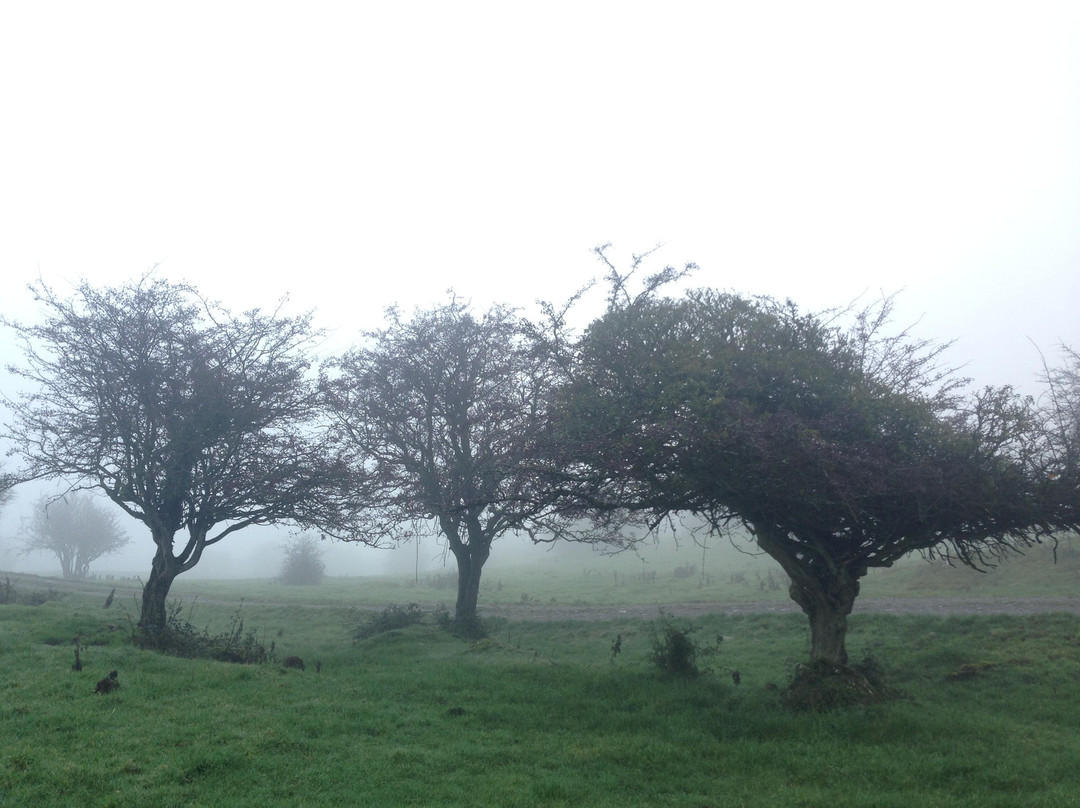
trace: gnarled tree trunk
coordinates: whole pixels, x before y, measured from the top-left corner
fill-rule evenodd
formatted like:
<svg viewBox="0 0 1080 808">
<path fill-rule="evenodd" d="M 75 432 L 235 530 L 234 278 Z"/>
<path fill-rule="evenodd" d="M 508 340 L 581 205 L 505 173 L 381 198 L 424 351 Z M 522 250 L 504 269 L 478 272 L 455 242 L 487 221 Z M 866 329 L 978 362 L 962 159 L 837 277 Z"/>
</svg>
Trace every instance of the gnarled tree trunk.
<svg viewBox="0 0 1080 808">
<path fill-rule="evenodd" d="M 173 581 L 182 570 L 182 566 L 179 560 L 173 557 L 171 550 L 171 541 L 159 541 L 155 538 L 158 548 L 153 561 L 151 572 L 144 586 L 138 628 L 143 637 L 147 639 L 158 637 L 165 632 L 167 620 L 166 600 Z"/>
<path fill-rule="evenodd" d="M 489 549 L 476 546 L 462 544 L 453 550 L 458 565 L 458 593 L 455 608 L 455 621 L 464 624 L 477 624 L 477 607 L 480 583 L 483 566 L 489 555 Z"/>
<path fill-rule="evenodd" d="M 781 564 L 791 580 L 789 594 L 807 616 L 810 623 L 811 635 L 811 661 L 846 666 L 848 662 L 846 646 L 847 617 L 851 612 L 860 588 L 859 579 L 866 570 L 853 570 L 821 554 L 811 552 L 780 532 L 755 524 L 758 546 Z"/>
<path fill-rule="evenodd" d="M 811 662 L 823 661 L 842 666 L 849 664 L 846 646 L 847 620 L 859 591 L 859 580 L 842 573 L 825 579 L 808 576 L 792 576 L 789 593 L 809 619 L 811 631 Z"/>
</svg>

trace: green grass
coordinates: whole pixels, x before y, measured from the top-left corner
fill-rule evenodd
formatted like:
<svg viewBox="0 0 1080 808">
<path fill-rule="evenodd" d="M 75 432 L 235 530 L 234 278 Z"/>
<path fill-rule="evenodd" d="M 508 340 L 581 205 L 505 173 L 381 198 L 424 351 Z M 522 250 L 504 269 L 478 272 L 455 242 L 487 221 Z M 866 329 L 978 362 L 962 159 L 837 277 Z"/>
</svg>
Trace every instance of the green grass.
<svg viewBox="0 0 1080 808">
<path fill-rule="evenodd" d="M 103 595 L 67 594 L 38 606 L 0 605 L 0 806 L 406 806 L 980 806 L 1072 806 L 1080 789 L 1080 699 L 1080 619 L 1070 615 L 940 618 L 863 615 L 852 618 L 849 647 L 855 659 L 871 653 L 906 698 L 889 704 L 822 714 L 790 712 L 769 684 L 783 685 L 806 654 L 806 624 L 800 614 L 713 616 L 692 621 L 696 637 L 708 644 L 724 636 L 710 672 L 693 681 L 665 680 L 645 663 L 656 627 L 647 621 L 536 623 L 492 621 L 488 640 L 458 641 L 427 623 L 351 643 L 359 580 L 301 591 L 262 582 L 217 582 L 197 600 L 187 593 L 183 602 L 193 623 L 224 631 L 239 613 L 274 648 L 279 663 L 248 666 L 171 658 L 132 647 L 123 611 L 102 609 Z M 122 688 L 109 696 L 94 695 L 94 682 L 116 668 Z M 284 670 L 279 661 L 291 653 L 304 657 L 308 670 Z M 83 673 L 70 671 L 76 634 L 83 644 Z M 266 592 L 286 593 L 304 606 L 273 603 Z M 622 634 L 622 652 L 612 663 L 610 650 L 615 634 Z M 732 668 L 740 670 L 742 686 L 731 684 Z"/>
<path fill-rule="evenodd" d="M 639 555 L 625 554 L 609 557 L 596 554 L 568 563 L 555 552 L 526 565 L 499 565 L 497 547 L 482 579 L 480 605 L 551 604 L 565 606 L 766 601 L 789 603 L 785 577 L 777 564 L 767 557 L 739 552 L 721 541 L 706 554 L 704 564 L 700 549 L 684 544 L 677 552 L 669 547 Z M 917 556 L 902 560 L 891 568 L 871 570 L 862 585 L 862 597 L 988 596 L 1056 596 L 1080 594 L 1080 540 L 1066 539 L 1060 544 L 1056 564 L 1050 545 L 1035 546 L 1026 555 L 1013 557 L 986 572 L 928 562 Z M 456 590 L 431 585 L 439 580 L 436 576 L 421 574 L 418 580 L 412 576 L 328 578 L 319 586 L 288 586 L 269 580 L 244 580 L 243 591 L 248 604 L 288 601 L 313 605 L 339 606 L 344 602 L 375 607 L 391 603 L 454 604 Z M 188 579 L 180 576 L 172 591 L 188 600 L 236 598 L 236 582 Z M 675 578 L 674 569 L 687 564 L 698 565 L 698 572 L 690 578 Z M 110 586 L 102 582 L 103 599 Z"/>
</svg>

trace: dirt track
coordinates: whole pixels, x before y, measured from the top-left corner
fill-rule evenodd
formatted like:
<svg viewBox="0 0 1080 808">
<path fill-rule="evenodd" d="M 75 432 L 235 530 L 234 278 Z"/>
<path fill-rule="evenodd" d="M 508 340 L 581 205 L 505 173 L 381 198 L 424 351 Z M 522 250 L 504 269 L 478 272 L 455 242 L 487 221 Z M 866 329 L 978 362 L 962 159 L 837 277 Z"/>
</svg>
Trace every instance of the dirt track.
<svg viewBox="0 0 1080 808">
<path fill-rule="evenodd" d="M 791 600 L 768 600 L 770 601 L 663 603 L 628 605 L 579 606 L 550 604 L 539 602 L 500 604 L 485 604 L 481 599 L 479 615 L 526 621 L 598 621 L 628 619 L 655 619 L 661 611 L 674 616 L 693 617 L 708 614 L 778 614 L 798 612 L 798 608 Z M 862 597 L 856 600 L 854 613 L 916 614 L 946 616 L 996 614 L 1024 615 L 1060 612 L 1080 614 L 1080 596 L 1054 596 L 1050 597 L 972 597 L 884 598 Z M 62 591 L 76 591 L 91 594 L 101 592 L 101 588 L 93 589 L 81 582 L 12 574 L 14 584 L 34 589 L 52 589 Z M 319 608 L 325 604 L 257 598 L 260 604 Z M 129 598 L 139 590 L 131 581 L 117 584 L 117 596 Z M 225 602 L 208 597 L 198 596 L 201 603 Z M 373 604 L 362 608 L 376 610 L 386 607 Z"/>
<path fill-rule="evenodd" d="M 657 617 L 661 609 L 666 614 L 689 617 L 711 614 L 775 614 L 798 612 L 798 608 L 792 601 L 753 601 L 738 603 L 684 603 L 616 606 L 564 606 L 540 604 L 480 605 L 481 616 L 502 617 L 515 620 L 550 621 L 573 620 L 601 621 L 632 618 L 651 619 Z M 959 615 L 1002 614 L 1020 615 L 1059 612 L 1080 614 L 1080 596 L 1074 597 L 1028 597 L 1006 598 L 984 597 L 949 598 L 858 598 L 853 613 L 917 614 L 946 616 Z"/>
</svg>

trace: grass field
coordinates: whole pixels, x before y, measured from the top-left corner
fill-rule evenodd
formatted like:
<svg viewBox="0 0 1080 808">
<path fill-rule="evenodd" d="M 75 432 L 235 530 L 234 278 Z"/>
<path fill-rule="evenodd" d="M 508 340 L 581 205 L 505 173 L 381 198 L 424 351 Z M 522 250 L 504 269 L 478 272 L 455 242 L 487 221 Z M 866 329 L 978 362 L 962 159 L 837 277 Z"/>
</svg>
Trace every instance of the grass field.
<svg viewBox="0 0 1080 808">
<path fill-rule="evenodd" d="M 852 617 L 849 644 L 854 659 L 872 654 L 905 697 L 889 704 L 821 713 L 796 713 L 782 703 L 779 692 L 806 653 L 806 621 L 794 613 L 685 620 L 704 645 L 724 637 L 705 674 L 691 681 L 664 679 L 646 661 L 658 624 L 653 621 L 534 623 L 492 620 L 488 640 L 458 640 L 428 623 L 352 641 L 364 604 L 451 601 L 452 592 L 399 580 L 367 581 L 353 578 L 298 589 L 261 581 L 177 583 L 186 616 L 216 632 L 234 628 L 238 619 L 275 649 L 276 661 L 254 667 L 174 658 L 136 649 L 126 640 L 133 601 L 124 596 L 107 612 L 102 606 L 108 581 L 35 605 L 0 605 L 0 806 L 622 806 L 1075 806 L 1080 789 L 1080 619 L 1070 615 L 935 618 L 864 615 Z M 638 587 L 667 587 L 676 601 L 714 589 L 757 599 L 787 595 L 758 589 L 753 569 L 692 582 L 671 577 L 650 583 L 608 570 L 534 568 L 493 574 L 481 599 L 532 598 L 570 602 L 647 602 Z M 1034 555 L 1004 574 L 1012 583 L 977 576 L 984 593 L 1055 594 L 1077 576 L 1072 557 L 1051 568 Z M 912 564 L 869 581 L 866 594 L 946 593 L 973 586 L 950 570 Z M 122 688 L 109 695 L 94 695 L 95 681 L 115 668 Z M 307 670 L 285 669 L 280 661 L 293 653 L 304 658 Z M 83 672 L 72 672 L 75 635 L 82 646 Z M 611 644 L 622 636 L 622 652 L 612 661 Z M 739 669 L 742 684 L 734 686 L 729 670 Z"/>
</svg>

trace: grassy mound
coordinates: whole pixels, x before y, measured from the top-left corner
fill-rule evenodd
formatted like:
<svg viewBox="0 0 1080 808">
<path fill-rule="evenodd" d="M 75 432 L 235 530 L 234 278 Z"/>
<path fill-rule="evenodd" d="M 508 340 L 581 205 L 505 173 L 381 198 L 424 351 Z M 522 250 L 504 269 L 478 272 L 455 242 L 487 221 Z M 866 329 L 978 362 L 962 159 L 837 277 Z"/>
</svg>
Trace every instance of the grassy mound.
<svg viewBox="0 0 1080 808">
<path fill-rule="evenodd" d="M 869 657 L 854 667 L 836 665 L 825 661 L 797 665 L 791 682 L 783 694 L 783 701 L 791 708 L 818 711 L 847 707 L 877 704 L 897 698 L 900 694 L 884 685 L 881 667 Z"/>
</svg>

